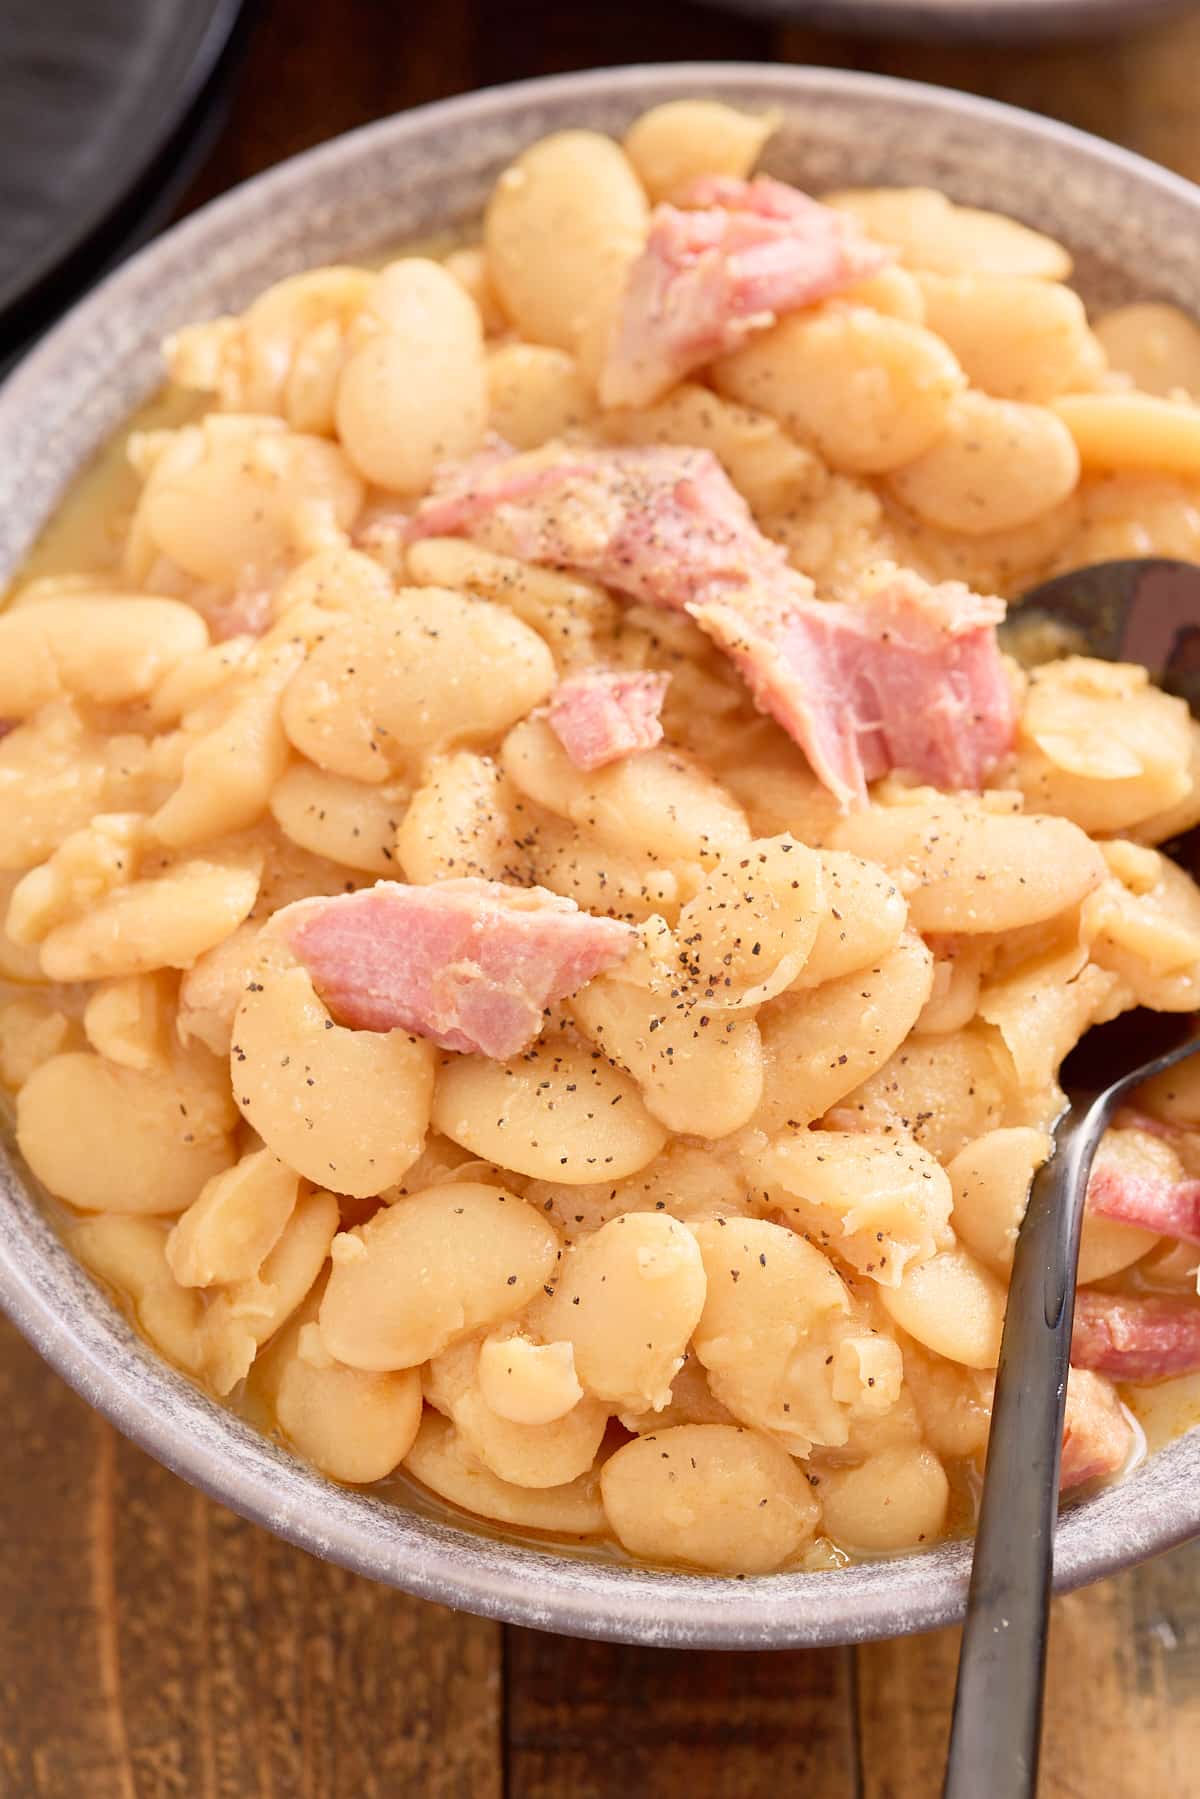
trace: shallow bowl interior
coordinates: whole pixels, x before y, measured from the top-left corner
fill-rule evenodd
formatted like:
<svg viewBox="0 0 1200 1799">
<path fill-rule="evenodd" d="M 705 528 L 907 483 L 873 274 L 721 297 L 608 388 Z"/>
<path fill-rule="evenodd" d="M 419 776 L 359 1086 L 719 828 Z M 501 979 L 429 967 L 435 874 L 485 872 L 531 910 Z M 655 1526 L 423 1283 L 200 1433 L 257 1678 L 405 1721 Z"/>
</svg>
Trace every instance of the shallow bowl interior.
<svg viewBox="0 0 1200 1799">
<path fill-rule="evenodd" d="M 0 584 L 10 574 L 79 467 L 162 378 L 158 341 L 183 322 L 238 308 L 269 282 L 313 263 L 346 258 L 472 218 L 498 168 L 529 140 L 569 124 L 618 131 L 649 104 L 698 92 L 783 112 L 784 124 L 768 155 L 769 168 L 815 190 L 852 182 L 938 185 L 962 201 L 1003 209 L 1069 242 L 1086 297 L 1102 304 L 1150 294 L 1200 310 L 1200 192 L 1146 163 L 1057 125 L 946 91 L 842 72 L 707 64 L 592 73 L 484 92 L 379 123 L 281 166 L 186 221 L 105 282 L 41 343 L 0 392 Z M 0 1302 L 49 1362 L 91 1402 L 161 1461 L 223 1502 L 308 1550 L 374 1578 L 444 1603 L 538 1628 L 660 1645 L 756 1648 L 855 1641 L 939 1626 L 961 1614 L 970 1554 L 963 1543 L 832 1573 L 733 1581 L 581 1560 L 474 1533 L 327 1482 L 208 1398 L 142 1344 L 62 1246 L 25 1186 L 17 1159 L 0 1148 Z M 1200 1531 L 1200 1432 L 1158 1454 L 1129 1481 L 1067 1511 L 1057 1537 L 1056 1581 L 1077 1586 Z"/>
</svg>

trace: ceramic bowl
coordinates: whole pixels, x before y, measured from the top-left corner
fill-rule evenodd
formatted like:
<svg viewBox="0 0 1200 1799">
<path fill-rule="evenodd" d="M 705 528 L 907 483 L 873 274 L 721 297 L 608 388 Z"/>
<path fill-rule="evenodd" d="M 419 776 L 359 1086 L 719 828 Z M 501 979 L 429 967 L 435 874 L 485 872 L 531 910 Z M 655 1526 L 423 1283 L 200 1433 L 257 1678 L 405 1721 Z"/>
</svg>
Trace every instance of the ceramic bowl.
<svg viewBox="0 0 1200 1799">
<path fill-rule="evenodd" d="M 1190 0 L 705 0 L 709 4 L 782 21 L 875 36 L 901 36 L 921 39 L 1013 43 L 1094 36 L 1138 29 L 1184 9 Z"/>
<path fill-rule="evenodd" d="M 579 74 L 466 96 L 372 125 L 268 172 L 176 227 L 99 286 L 43 340 L 0 392 L 0 584 L 14 568 L 74 474 L 161 378 L 160 339 L 184 322 L 240 308 L 265 285 L 291 272 L 425 234 L 476 214 L 498 169 L 533 138 L 571 124 L 618 132 L 643 108 L 673 97 L 707 93 L 747 107 L 778 107 L 785 122 L 767 157 L 771 170 L 810 188 L 880 182 L 939 185 L 964 202 L 1003 209 L 1070 243 L 1087 297 L 1107 304 L 1147 293 L 1200 310 L 1200 191 L 1136 158 L 1055 124 L 951 92 L 849 73 L 794 68 L 702 64 Z M 970 1557 L 963 1542 L 835 1572 L 732 1581 L 550 1553 L 329 1483 L 213 1401 L 144 1346 L 53 1233 L 15 1159 L 0 1149 L 0 1303 L 47 1360 L 90 1402 L 159 1460 L 222 1502 L 309 1551 L 428 1599 L 532 1627 L 646 1644 L 749 1649 L 849 1642 L 942 1626 L 962 1613 Z M 1200 1531 L 1200 1432 L 1156 1455 L 1127 1482 L 1067 1510 L 1057 1536 L 1058 1586 L 1078 1586 Z"/>
</svg>

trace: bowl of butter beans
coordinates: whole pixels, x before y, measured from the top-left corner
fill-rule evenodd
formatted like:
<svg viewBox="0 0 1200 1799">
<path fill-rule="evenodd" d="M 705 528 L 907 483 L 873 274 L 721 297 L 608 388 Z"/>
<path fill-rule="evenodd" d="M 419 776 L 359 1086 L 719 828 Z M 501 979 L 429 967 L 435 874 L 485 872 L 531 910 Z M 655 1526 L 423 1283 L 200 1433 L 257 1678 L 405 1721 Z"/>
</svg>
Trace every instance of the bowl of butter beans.
<svg viewBox="0 0 1200 1799">
<path fill-rule="evenodd" d="M 1200 728 L 1146 670 L 1021 623 L 1020 594 L 1058 573 L 1117 556 L 1200 557 L 1200 199 L 1187 183 L 1069 129 L 965 96 L 835 70 L 710 65 L 569 75 L 422 107 L 306 153 L 202 209 L 107 279 L 32 351 L 0 393 L 0 1106 L 0 1302 L 53 1366 L 135 1441 L 221 1501 L 312 1552 L 432 1600 L 539 1628 L 655 1645 L 757 1647 L 848 1642 L 948 1624 L 962 1613 L 1015 1236 L 1063 1104 L 1059 1066 L 1087 1030 L 1137 1006 L 1187 1013 L 1200 999 L 1200 889 L 1165 849 L 1200 820 Z M 1073 1587 L 1181 1540 L 1200 1527 L 1199 1080 L 1185 1068 L 1140 1090 L 1107 1131 L 1089 1187 L 1064 1438 L 1056 1579 Z"/>
</svg>

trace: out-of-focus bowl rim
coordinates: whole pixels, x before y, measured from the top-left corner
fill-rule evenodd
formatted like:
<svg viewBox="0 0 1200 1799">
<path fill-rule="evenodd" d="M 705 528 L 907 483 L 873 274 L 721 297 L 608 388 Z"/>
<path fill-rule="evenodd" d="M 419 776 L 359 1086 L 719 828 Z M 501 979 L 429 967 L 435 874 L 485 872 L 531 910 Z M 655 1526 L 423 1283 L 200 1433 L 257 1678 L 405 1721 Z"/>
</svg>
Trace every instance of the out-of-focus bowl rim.
<svg viewBox="0 0 1200 1799">
<path fill-rule="evenodd" d="M 1184 11 L 1190 0 L 704 0 L 705 5 L 734 9 L 749 15 L 832 31 L 958 42 L 1025 42 L 1102 36 L 1106 33 L 1130 33 Z"/>
<path fill-rule="evenodd" d="M 1100 284 L 1121 278 L 1104 268 L 1103 248 L 1136 197 L 1139 225 L 1173 247 L 1157 288 L 1165 297 L 1200 302 L 1200 194 L 1186 183 L 1135 157 L 1064 127 L 963 95 L 847 72 L 725 63 L 591 72 L 478 93 L 383 121 L 292 160 L 212 204 L 142 252 L 81 302 L 27 358 L 0 391 L 0 571 L 13 569 L 71 476 L 156 382 L 158 337 L 187 318 L 244 302 L 265 278 L 387 238 L 386 220 L 417 205 L 436 178 L 448 220 L 477 207 L 490 171 L 523 142 L 567 122 L 616 127 L 646 105 L 695 92 L 791 110 L 788 127 L 819 180 L 852 155 L 857 179 L 941 179 L 963 199 L 981 203 L 1000 189 L 1013 211 L 1025 193 L 1041 224 L 1058 208 L 1096 207 L 1089 229 Z M 540 1629 L 663 1646 L 766 1648 L 851 1642 L 947 1625 L 962 1614 L 970 1560 L 966 1544 L 832 1572 L 737 1581 L 583 1559 L 457 1526 L 327 1482 L 178 1375 L 143 1344 L 62 1245 L 17 1169 L 0 1148 L 0 1304 L 49 1363 L 130 1438 L 208 1494 L 310 1552 L 428 1599 Z M 1065 1512 L 1058 1536 L 1055 1584 L 1074 1588 L 1200 1532 L 1200 1433 L 1159 1453 L 1123 1487 L 1104 1491 Z"/>
</svg>

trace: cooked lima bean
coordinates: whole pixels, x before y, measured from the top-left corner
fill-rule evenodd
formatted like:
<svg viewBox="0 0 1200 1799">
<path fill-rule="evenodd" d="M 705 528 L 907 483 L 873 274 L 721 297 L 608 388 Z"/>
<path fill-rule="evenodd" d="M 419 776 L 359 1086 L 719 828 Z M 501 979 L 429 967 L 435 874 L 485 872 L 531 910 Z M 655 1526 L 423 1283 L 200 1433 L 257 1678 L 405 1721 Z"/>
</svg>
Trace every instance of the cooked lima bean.
<svg viewBox="0 0 1200 1799">
<path fill-rule="evenodd" d="M 833 1397 L 831 1327 L 851 1309 L 847 1290 L 829 1260 L 796 1232 L 765 1220 L 731 1217 L 702 1221 L 693 1227 L 707 1278 L 704 1310 L 695 1331 L 694 1346 L 715 1396 L 742 1422 L 762 1428 L 803 1456 L 815 1442 L 844 1442 L 848 1430 L 843 1408 Z"/>
<path fill-rule="evenodd" d="M 945 1163 L 967 1143 L 993 1129 L 1025 1121 L 1047 1126 L 1056 1116 L 1062 1105 L 1056 1087 L 1044 1094 L 1020 1094 L 1012 1059 L 998 1032 L 975 1020 L 966 1028 L 942 1035 L 915 1038 L 895 1051 L 888 1061 L 835 1107 L 829 1118 L 841 1128 L 907 1134 Z"/>
<path fill-rule="evenodd" d="M 1086 311 L 1080 297 L 1062 284 L 1021 276 L 921 274 L 918 278 L 925 307 L 925 323 L 950 345 L 972 385 L 999 399 L 1041 403 L 1071 389 L 1092 387 L 1103 368 L 1103 352 L 1088 328 Z"/>
<path fill-rule="evenodd" d="M 634 1077 L 648 1112 L 670 1130 L 710 1138 L 723 1137 L 750 1121 L 760 1101 L 763 1087 L 763 1059 L 760 1032 L 752 1015 L 712 1010 L 664 986 L 658 991 L 621 979 L 617 973 L 594 980 L 571 1001 L 572 1016 L 591 1043 Z"/>
<path fill-rule="evenodd" d="M 480 1343 L 475 1339 L 456 1344 L 431 1360 L 426 1371 L 426 1393 L 431 1402 L 452 1419 L 466 1450 L 500 1479 L 520 1487 L 540 1489 L 562 1486 L 585 1474 L 592 1467 L 608 1424 L 609 1408 L 593 1398 L 582 1398 L 557 1417 L 537 1422 L 515 1421 L 495 1411 L 486 1398 L 480 1380 Z"/>
<path fill-rule="evenodd" d="M 955 397 L 938 440 L 891 475 L 891 486 L 898 498 L 921 518 L 945 530 L 974 535 L 1015 529 L 1027 525 L 1071 495 L 1079 478 L 1079 456 L 1071 433 L 1054 413 L 1045 408 L 995 398 L 972 390 Z"/>
<path fill-rule="evenodd" d="M 189 1287 L 223 1285 L 253 1277 L 276 1244 L 294 1211 L 299 1189 L 298 1177 L 266 1149 L 245 1154 L 236 1165 L 210 1180 L 175 1225 L 167 1242 L 166 1257 L 179 1284 Z"/>
<path fill-rule="evenodd" d="M 436 465 L 450 457 L 468 454 L 477 448 L 486 430 L 488 407 L 482 328 L 477 308 L 458 281 L 437 263 L 409 256 L 391 264 L 379 274 L 360 321 L 375 326 L 353 350 L 336 386 L 335 422 L 349 460 L 363 477 L 383 488 L 402 493 L 418 493 L 428 485 Z"/>
<path fill-rule="evenodd" d="M 908 902 L 910 921 L 919 931 L 961 933 L 1010 931 L 1051 918 L 1079 903 L 1103 878 L 1102 857 L 1084 833 L 1066 819 L 990 812 L 942 797 L 881 808 L 876 807 L 846 816 L 835 832 L 837 846 L 879 861 L 893 873 Z"/>
<path fill-rule="evenodd" d="M 363 484 L 341 448 L 323 438 L 288 432 L 276 418 L 210 415 L 203 426 L 188 426 L 177 437 L 176 448 L 184 453 L 162 457 L 153 470 L 138 511 L 143 530 L 152 546 L 198 580 L 230 588 L 268 579 L 352 523 L 362 504 Z"/>
<path fill-rule="evenodd" d="M 444 1135 L 485 1159 L 533 1177 L 575 1186 L 608 1176 L 615 1181 L 647 1165 L 665 1144 L 666 1130 L 649 1114 L 632 1079 L 603 1060 L 602 1054 L 564 1036 L 544 1035 L 522 1056 L 504 1063 L 473 1055 L 456 1057 L 443 1064 L 434 1095 L 432 1121 Z"/>
<path fill-rule="evenodd" d="M 484 235 L 489 271 L 506 312 L 529 341 L 572 350 L 591 309 L 619 294 L 629 264 L 640 249 L 648 210 L 645 196 L 625 155 L 610 139 L 591 131 L 562 131 L 531 146 L 499 177 L 486 213 Z"/>
<path fill-rule="evenodd" d="M 52 1057 L 35 1070 L 18 1094 L 16 1139 L 34 1174 L 55 1194 L 84 1211 L 177 1215 L 194 1201 L 207 1181 L 230 1164 L 232 1106 L 199 1057 L 172 1070 L 135 1070 L 115 1065 L 90 1052 L 76 1051 Z"/>
<path fill-rule="evenodd" d="M 300 847 L 356 870 L 394 877 L 397 871 L 396 833 L 404 819 L 408 796 L 405 786 L 392 783 L 374 787 L 297 762 L 285 771 L 271 791 L 269 806 L 273 817 L 287 836 Z"/>
<path fill-rule="evenodd" d="M 834 305 L 792 315 L 714 366 L 714 379 L 720 393 L 764 411 L 817 450 L 833 469 L 880 474 L 900 467 L 930 450 L 948 427 L 952 399 L 966 385 L 964 375 L 946 343 L 922 327 L 863 307 Z"/>
<path fill-rule="evenodd" d="M 1142 824 L 1187 798 L 1192 789 L 1192 720 L 1185 702 L 1152 685 L 1143 669 L 1073 655 L 1031 670 L 1019 724 L 1016 780 L 1035 809 L 1068 817 L 1083 829 L 1107 835 Z"/>
<path fill-rule="evenodd" d="M 897 1288 L 880 1288 L 880 1299 L 893 1320 L 920 1343 L 950 1360 L 974 1368 L 994 1368 L 998 1362 L 1005 1303 L 1004 1287 L 966 1250 L 958 1245 L 924 1261 L 910 1265 Z"/>
<path fill-rule="evenodd" d="M 268 1353 L 281 1362 L 273 1384 L 273 1409 L 284 1434 L 313 1465 L 332 1478 L 351 1484 L 369 1484 L 390 1474 L 411 1450 L 423 1414 L 420 1378 L 415 1370 L 372 1374 L 327 1360 L 315 1364 L 292 1347 L 303 1331 L 303 1325 Z"/>
<path fill-rule="evenodd" d="M 949 1483 L 941 1463 L 928 1447 L 883 1449 L 856 1468 L 823 1470 L 818 1488 L 824 1529 L 842 1547 L 870 1554 L 894 1551 L 937 1539 L 943 1532 L 949 1501 Z"/>
<path fill-rule="evenodd" d="M 1006 1275 L 1010 1271 L 1017 1234 L 1024 1216 L 1033 1174 L 1049 1157 L 1053 1141 L 1047 1133 L 1026 1126 L 996 1129 L 964 1146 L 951 1160 L 946 1170 L 954 1189 L 953 1228 L 960 1240 L 996 1274 Z"/>
<path fill-rule="evenodd" d="M 347 1194 L 370 1197 L 398 1180 L 419 1155 L 429 1121 L 435 1059 L 432 1045 L 398 1030 L 380 1034 L 337 1027 L 316 995 L 306 971 L 270 953 L 255 963 L 234 1017 L 230 1064 L 234 1096 L 245 1118 L 280 1159 L 310 1179 Z"/>
<path fill-rule="evenodd" d="M 686 1227 L 664 1213 L 631 1213 L 619 1216 L 566 1252 L 548 1297 L 535 1306 L 530 1316 L 539 1334 L 551 1340 L 572 1344 L 576 1374 L 587 1391 L 623 1409 L 660 1409 L 668 1402 L 672 1383 L 704 1306 L 706 1279 L 696 1240 Z"/>
<path fill-rule="evenodd" d="M 596 404 L 575 360 L 564 351 L 548 346 L 508 343 L 494 350 L 486 362 L 490 429 L 518 449 L 533 449 L 589 421 Z"/>
<path fill-rule="evenodd" d="M 321 1336 L 330 1354 L 350 1366 L 378 1371 L 419 1366 L 467 1334 L 519 1313 L 553 1273 L 559 1253 L 557 1233 L 533 1208 L 511 1192 L 479 1183 L 457 1182 L 426 1189 L 379 1211 L 368 1222 L 337 1239 L 329 1282 L 320 1310 Z"/>
<path fill-rule="evenodd" d="M 848 188 L 827 196 L 828 202 L 853 213 L 871 236 L 896 247 L 908 267 L 944 273 L 1031 277 L 1063 281 L 1071 272 L 1071 258 L 1061 245 L 1005 215 L 955 204 L 945 195 L 929 188 Z"/>
<path fill-rule="evenodd" d="M 600 1483 L 607 1517 L 625 1549 L 646 1560 L 745 1574 L 767 1573 L 792 1557 L 812 1539 L 820 1516 L 820 1503 L 792 1458 L 766 1435 L 734 1426 L 701 1423 L 654 1432 L 625 1445 L 604 1466 Z"/>
<path fill-rule="evenodd" d="M 1101 317 L 1095 331 L 1113 369 L 1129 375 L 1142 392 L 1166 396 L 1181 389 L 1194 398 L 1200 394 L 1200 327 L 1179 308 L 1158 302 L 1139 302 L 1117 309 Z"/>
<path fill-rule="evenodd" d="M 414 1442 L 404 1462 L 405 1469 L 436 1495 L 461 1509 L 494 1521 L 568 1536 L 591 1537 L 603 1534 L 606 1517 L 600 1499 L 597 1475 L 592 1470 L 562 1487 L 537 1489 L 516 1486 L 495 1476 L 470 1454 L 451 1421 L 427 1409 Z"/>
<path fill-rule="evenodd" d="M 920 938 L 909 931 L 879 960 L 809 990 L 786 993 L 762 1010 L 761 1029 L 765 1061 L 764 1096 L 753 1123 L 770 1134 L 787 1125 L 806 1125 L 822 1115 L 888 1059 L 912 1029 L 931 991 L 934 959 Z"/>
<path fill-rule="evenodd" d="M 206 1378 L 219 1394 L 227 1394 L 247 1375 L 260 1349 L 290 1319 L 311 1292 L 328 1257 L 339 1219 L 337 1200 L 329 1191 L 316 1191 L 300 1196 L 279 1238 L 255 1275 L 218 1289 L 211 1298 L 201 1324 L 203 1366 Z"/>
<path fill-rule="evenodd" d="M 569 1342 L 534 1343 L 519 1333 L 500 1330 L 487 1337 L 479 1347 L 478 1379 L 481 1396 L 496 1415 L 520 1424 L 546 1424 L 566 1415 L 584 1395 L 575 1372 L 573 1347 Z"/>
<path fill-rule="evenodd" d="M 622 140 L 625 151 L 652 201 L 672 200 L 694 178 L 716 174 L 739 178 L 749 176 L 764 146 L 776 128 L 777 114 L 753 115 L 714 100 L 685 99 L 663 103 L 639 116 Z"/>
<path fill-rule="evenodd" d="M 1065 395 L 1054 402 L 1054 410 L 1074 439 L 1085 470 L 1155 470 L 1200 479 L 1200 407 L 1184 401 L 1136 392 L 1113 391 L 1091 394 Z"/>
<path fill-rule="evenodd" d="M 121 704 L 144 696 L 178 664 L 205 651 L 209 635 L 202 617 L 192 608 L 174 600 L 97 594 L 85 598 L 52 600 L 16 607 L 0 617 L 0 717 L 24 717 L 62 693 L 105 704 Z"/>
<path fill-rule="evenodd" d="M 533 631 L 500 607 L 437 588 L 401 588 L 389 605 L 334 624 L 312 650 L 287 689 L 283 704 L 283 726 L 295 747 L 319 767 L 354 780 L 380 784 L 425 751 L 495 735 L 546 698 L 555 682 L 554 664 L 545 645 Z"/>
<path fill-rule="evenodd" d="M 803 1130 L 779 1137 L 759 1154 L 750 1156 L 751 1171 L 773 1204 L 786 1214 L 793 1227 L 823 1246 L 831 1245 L 855 1270 L 885 1286 L 898 1285 L 909 1262 L 925 1260 L 953 1241 L 949 1226 L 952 1198 L 950 1180 L 932 1155 L 908 1141 L 869 1134 Z"/>
</svg>

